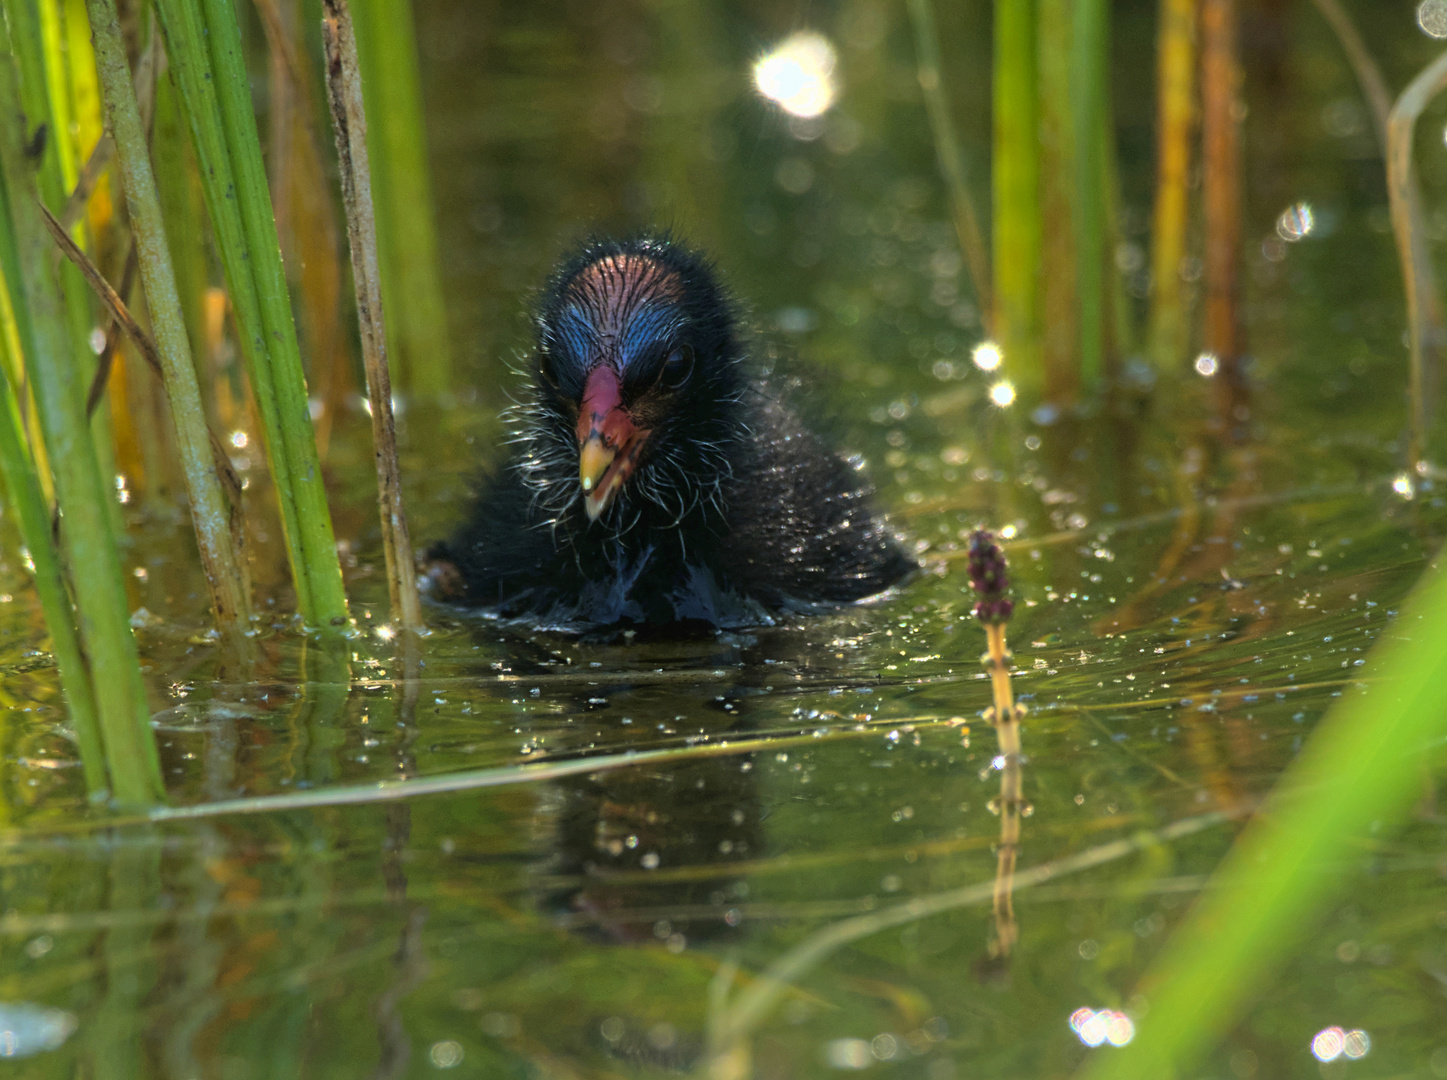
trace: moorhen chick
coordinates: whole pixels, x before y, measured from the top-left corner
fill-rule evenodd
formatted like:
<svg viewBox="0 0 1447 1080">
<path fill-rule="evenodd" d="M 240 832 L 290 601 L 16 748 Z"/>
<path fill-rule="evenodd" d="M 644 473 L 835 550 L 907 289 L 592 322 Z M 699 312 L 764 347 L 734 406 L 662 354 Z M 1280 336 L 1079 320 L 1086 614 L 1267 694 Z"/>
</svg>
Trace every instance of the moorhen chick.
<svg viewBox="0 0 1447 1080">
<path fill-rule="evenodd" d="M 432 597 L 576 632 L 614 626 L 698 623 L 724 628 L 772 624 L 776 615 L 856 600 L 880 592 L 916 568 L 872 509 L 863 477 L 802 425 L 748 362 L 733 307 L 705 258 L 666 237 L 591 241 L 558 268 L 544 291 L 537 320 L 532 384 L 516 409 L 512 459 L 488 482 L 461 529 L 428 552 L 424 578 Z"/>
</svg>

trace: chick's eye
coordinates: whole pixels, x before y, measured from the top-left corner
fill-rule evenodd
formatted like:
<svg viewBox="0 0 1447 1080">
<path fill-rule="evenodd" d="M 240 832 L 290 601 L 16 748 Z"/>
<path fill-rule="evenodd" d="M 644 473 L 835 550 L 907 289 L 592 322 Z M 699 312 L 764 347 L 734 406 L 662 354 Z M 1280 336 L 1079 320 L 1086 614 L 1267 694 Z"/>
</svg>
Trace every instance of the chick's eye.
<svg viewBox="0 0 1447 1080">
<path fill-rule="evenodd" d="M 660 381 L 664 386 L 675 389 L 679 387 L 687 380 L 693 368 L 694 354 L 692 349 L 685 345 L 674 349 L 666 358 L 660 374 Z"/>
<path fill-rule="evenodd" d="M 542 378 L 547 384 L 555 389 L 559 388 L 560 382 L 556 368 L 556 363 L 552 354 L 546 350 L 541 350 L 538 357 L 538 370 Z"/>
</svg>

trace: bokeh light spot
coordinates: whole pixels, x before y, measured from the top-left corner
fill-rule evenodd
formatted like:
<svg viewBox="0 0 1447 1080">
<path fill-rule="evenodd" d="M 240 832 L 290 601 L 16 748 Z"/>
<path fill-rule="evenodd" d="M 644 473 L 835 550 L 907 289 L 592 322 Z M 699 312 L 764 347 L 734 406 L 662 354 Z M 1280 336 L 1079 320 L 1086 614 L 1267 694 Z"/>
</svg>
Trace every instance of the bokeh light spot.
<svg viewBox="0 0 1447 1080">
<path fill-rule="evenodd" d="M 793 116 L 807 118 L 820 116 L 830 108 L 837 96 L 837 86 L 834 74 L 837 58 L 834 46 L 823 36 L 811 30 L 792 34 L 754 65 L 754 83 L 759 92 Z"/>
</svg>

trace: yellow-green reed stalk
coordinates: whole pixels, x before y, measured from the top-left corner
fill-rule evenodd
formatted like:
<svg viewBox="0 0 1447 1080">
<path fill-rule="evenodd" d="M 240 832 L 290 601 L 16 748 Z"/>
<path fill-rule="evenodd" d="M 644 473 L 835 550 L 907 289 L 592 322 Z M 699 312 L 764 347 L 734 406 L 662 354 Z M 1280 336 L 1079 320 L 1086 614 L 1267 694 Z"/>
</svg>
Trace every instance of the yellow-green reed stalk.
<svg viewBox="0 0 1447 1080">
<path fill-rule="evenodd" d="M 61 535 L 77 618 L 80 643 L 89 664 L 106 772 L 112 796 L 124 803 L 148 803 L 162 796 L 159 763 L 134 639 L 129 623 L 129 607 L 110 515 L 110 486 L 99 470 L 83 407 L 87 381 L 80 371 L 55 270 L 53 246 L 41 217 L 34 169 L 27 154 L 28 138 L 20 123 L 22 111 L 13 65 L 0 59 L 0 167 L 3 171 L 18 276 L 6 282 L 16 312 L 25 311 L 18 327 L 28 378 L 33 388 L 61 515 Z M 4 47 L 0 57 L 13 55 Z"/>
<path fill-rule="evenodd" d="M 238 509 L 229 505 L 214 468 L 211 441 L 166 236 L 147 141 L 127 59 L 114 0 L 87 0 L 107 123 L 116 146 L 116 161 L 127 203 L 132 240 L 135 246 L 153 334 L 161 364 L 199 550 L 218 627 L 236 643 L 248 626 L 250 610 L 245 571 L 233 540 L 233 515 Z"/>
<path fill-rule="evenodd" d="M 323 0 L 323 35 L 329 103 L 335 131 L 362 346 L 371 411 L 381 527 L 392 614 L 405 629 L 416 632 L 424 629 L 412 547 L 402 497 L 385 330 L 384 303 L 380 287 L 378 254 L 367 137 L 367 119 L 352 20 L 345 0 Z"/>
<path fill-rule="evenodd" d="M 163 78 L 157 83 L 154 119 L 152 125 L 151 149 L 162 212 L 170 244 L 174 272 L 189 340 L 195 350 L 203 350 L 206 337 L 203 304 L 208 281 L 207 254 L 204 238 L 205 215 L 197 170 L 188 143 L 176 89 L 170 78 Z M 199 374 L 207 370 L 204 355 L 193 355 Z"/>
<path fill-rule="evenodd" d="M 1107 174 L 1108 118 L 1109 5 L 1106 0 L 1075 0 L 1071 37 L 1070 76 L 1075 154 L 1075 227 L 1081 378 L 1086 387 L 1098 385 L 1104 372 L 1108 326 L 1113 322 L 1106 305 L 1114 302 L 1109 290 L 1107 236 L 1109 222 Z"/>
<path fill-rule="evenodd" d="M 388 313 L 387 346 L 401 385 L 410 392 L 436 395 L 451 390 L 451 351 L 439 264 L 418 54 L 411 0 L 358 0 L 352 12 L 364 85 L 383 302 Z"/>
<path fill-rule="evenodd" d="M 79 749 L 87 788 L 93 794 L 107 789 L 104 743 L 99 730 L 94 694 L 74 623 L 75 614 L 71 605 L 52 538 L 50 518 L 33 459 L 26 444 L 17 395 L 4 369 L 0 369 L 0 474 L 3 478 L 7 500 L 33 567 L 33 577 Z M 6 281 L 19 281 L 18 257 L 9 225 L 8 197 L 0 180 L 0 261 Z M 0 340 L 6 350 L 18 336 L 7 333 Z"/>
<path fill-rule="evenodd" d="M 3 0 L 11 51 L 19 71 L 19 102 L 33 149 L 40 153 L 36 181 L 40 198 L 57 215 L 63 211 L 78 174 L 75 145 L 71 137 L 71 100 L 66 73 L 66 55 L 58 5 L 31 0 Z M 77 269 L 65 264 L 59 274 L 69 339 L 76 350 L 75 361 L 88 377 L 94 369 L 94 357 L 86 344 L 93 321 L 93 310 L 88 288 Z M 110 477 L 116 472 L 107 416 L 98 410 L 92 421 L 93 450 L 105 476 Z M 122 529 L 119 503 L 113 498 L 106 505 L 114 532 Z M 85 397 L 87 385 L 83 380 L 76 385 L 82 403 Z M 77 226 L 73 236 L 84 246 L 84 237 Z"/>
<path fill-rule="evenodd" d="M 205 197 L 262 426 L 264 442 L 280 507 L 283 531 L 300 613 L 308 624 L 325 629 L 347 622 L 346 600 L 310 417 L 296 330 L 281 258 L 235 10 L 229 0 L 157 0 L 155 8 L 161 23 L 171 70 L 192 135 Z"/>
<path fill-rule="evenodd" d="M 978 215 L 968 188 L 965 158 L 955 131 L 943 85 L 937 29 L 930 0 L 909 0 L 909 11 L 915 32 L 917 55 L 917 76 L 923 94 L 939 167 L 948 191 L 956 234 L 969 272 L 977 303 L 985 322 L 986 334 L 993 334 L 989 259 L 980 228 Z"/>
<path fill-rule="evenodd" d="M 1073 88 L 1071 78 L 1071 43 L 1075 0 L 1038 0 L 1039 26 L 1041 205 L 1043 226 L 1042 321 L 1042 359 L 1045 399 L 1060 406 L 1072 406 L 1080 395 L 1079 347 L 1079 300 L 1077 295 L 1075 149 Z"/>
<path fill-rule="evenodd" d="M 995 0 L 993 96 L 994 155 L 992 168 L 994 289 L 992 326 L 1016 385 L 1028 391 L 1038 391 L 1041 382 L 1038 363 L 1039 283 L 1041 264 L 1041 227 L 1039 193 L 1039 154 L 1036 22 L 1036 0 Z"/>
<path fill-rule="evenodd" d="M 1241 362 L 1244 346 L 1240 307 L 1240 274 L 1242 245 L 1241 146 L 1239 95 L 1240 70 L 1236 0 L 1202 0 L 1201 38 L 1203 205 L 1204 234 L 1204 292 L 1202 345 L 1218 358 L 1219 368 L 1214 380 L 1220 425 L 1238 426 L 1237 409 L 1244 404 L 1245 385 Z"/>
<path fill-rule="evenodd" d="M 1195 96 L 1199 0 L 1161 0 L 1157 40 L 1157 177 L 1152 231 L 1150 317 L 1150 351 L 1160 371 L 1175 372 L 1189 348 L 1180 269 L 1185 256 L 1189 218 L 1189 177 L 1192 141 L 1198 110 Z"/>
<path fill-rule="evenodd" d="M 1425 388 L 1425 358 L 1431 301 L 1423 295 L 1432 282 L 1421 279 L 1418 268 L 1431 262 L 1420 220 L 1413 219 L 1413 139 L 1416 122 L 1431 100 L 1447 85 L 1447 53 L 1443 54 L 1411 82 L 1399 97 L 1389 116 L 1387 144 L 1388 192 L 1394 233 L 1406 292 L 1410 348 L 1408 395 L 1409 399 L 1409 440 L 1408 461 L 1415 475 L 1425 453 L 1428 409 Z"/>
</svg>

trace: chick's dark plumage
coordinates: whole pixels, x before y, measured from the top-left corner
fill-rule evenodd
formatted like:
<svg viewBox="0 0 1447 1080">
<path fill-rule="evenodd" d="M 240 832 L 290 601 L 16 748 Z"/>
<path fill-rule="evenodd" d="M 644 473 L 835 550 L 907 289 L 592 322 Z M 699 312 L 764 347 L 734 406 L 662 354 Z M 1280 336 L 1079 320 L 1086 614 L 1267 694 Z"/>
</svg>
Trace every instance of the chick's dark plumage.
<svg viewBox="0 0 1447 1080">
<path fill-rule="evenodd" d="M 568 629 L 700 621 L 720 628 L 767 624 L 775 614 L 860 599 L 881 592 L 915 568 L 874 513 L 862 477 L 801 424 L 746 365 L 733 310 L 703 258 L 664 238 L 591 242 L 555 271 L 539 306 L 532 386 L 515 413 L 514 456 L 487 484 L 462 529 L 428 554 L 427 578 L 434 597 Z"/>
</svg>

